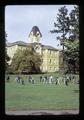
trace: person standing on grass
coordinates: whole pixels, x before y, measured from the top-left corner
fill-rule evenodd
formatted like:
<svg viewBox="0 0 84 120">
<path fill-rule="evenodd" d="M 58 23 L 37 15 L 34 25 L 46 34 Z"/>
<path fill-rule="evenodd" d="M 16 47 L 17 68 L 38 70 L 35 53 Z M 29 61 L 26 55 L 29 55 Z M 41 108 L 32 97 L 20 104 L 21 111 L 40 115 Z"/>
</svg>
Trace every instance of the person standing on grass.
<svg viewBox="0 0 84 120">
<path fill-rule="evenodd" d="M 45 81 L 47 84 L 47 76 L 45 76 Z"/>
<path fill-rule="evenodd" d="M 65 83 L 65 85 L 68 86 L 68 80 L 66 78 Z"/>
<path fill-rule="evenodd" d="M 11 77 L 7 76 L 7 82 L 9 82 L 10 78 Z"/>
<path fill-rule="evenodd" d="M 76 76 L 74 74 L 73 81 L 74 85 L 76 82 Z"/>
<path fill-rule="evenodd" d="M 36 83 L 35 82 L 32 76 L 32 84 Z"/>
<path fill-rule="evenodd" d="M 20 75 L 19 77 L 18 75 L 18 83 L 20 83 L 21 79 Z"/>
<path fill-rule="evenodd" d="M 42 78 L 44 77 L 40 76 L 40 82 L 42 82 Z"/>
<path fill-rule="evenodd" d="M 65 86 L 66 76 L 63 77 L 64 84 Z"/>
<path fill-rule="evenodd" d="M 61 78 L 60 76 L 57 80 L 57 82 L 60 86 L 60 82 Z"/>
<path fill-rule="evenodd" d="M 58 79 L 57 81 L 58 77 L 56 77 L 55 82 L 56 86 L 58 83 Z"/>
<path fill-rule="evenodd" d="M 68 86 L 68 82 L 69 82 L 68 76 L 66 76 L 65 79 L 65 85 Z"/>
<path fill-rule="evenodd" d="M 47 83 L 46 82 L 46 80 L 44 76 L 43 78 L 43 84 Z"/>
<path fill-rule="evenodd" d="M 53 83 L 52 82 L 52 76 L 49 76 L 49 84 Z"/>
<path fill-rule="evenodd" d="M 18 83 L 20 83 L 20 76 L 17 76 L 15 79 L 17 82 Z"/>
<path fill-rule="evenodd" d="M 50 78 L 52 84 L 53 82 L 53 76 L 51 74 Z"/>
<path fill-rule="evenodd" d="M 32 81 L 32 77 L 33 76 L 29 75 L 29 83 L 33 82 Z"/>
<path fill-rule="evenodd" d="M 24 86 L 24 82 L 23 78 L 20 78 L 22 86 L 23 84 Z"/>
</svg>

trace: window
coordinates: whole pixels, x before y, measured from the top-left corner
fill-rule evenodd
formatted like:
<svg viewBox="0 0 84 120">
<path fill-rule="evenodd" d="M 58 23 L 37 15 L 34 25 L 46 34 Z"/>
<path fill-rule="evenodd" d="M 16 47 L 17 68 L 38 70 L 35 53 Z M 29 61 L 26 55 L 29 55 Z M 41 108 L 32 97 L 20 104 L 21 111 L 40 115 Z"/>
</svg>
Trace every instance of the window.
<svg viewBox="0 0 84 120">
<path fill-rule="evenodd" d="M 56 59 L 54 59 L 54 65 L 56 63 Z"/>
<path fill-rule="evenodd" d="M 51 63 L 51 58 L 50 60 L 50 65 Z"/>
<path fill-rule="evenodd" d="M 54 67 L 55 72 L 56 71 L 56 67 Z"/>
<path fill-rule="evenodd" d="M 50 69 L 51 71 L 51 66 Z"/>
<path fill-rule="evenodd" d="M 51 54 L 51 49 L 50 51 L 50 56 Z"/>
</svg>

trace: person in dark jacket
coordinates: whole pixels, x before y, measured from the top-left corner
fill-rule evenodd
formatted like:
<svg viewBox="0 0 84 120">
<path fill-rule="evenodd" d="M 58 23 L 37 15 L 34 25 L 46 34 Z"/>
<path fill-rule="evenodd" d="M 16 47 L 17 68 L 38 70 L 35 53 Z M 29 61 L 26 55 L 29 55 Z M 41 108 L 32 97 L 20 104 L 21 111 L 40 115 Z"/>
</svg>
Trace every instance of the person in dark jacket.
<svg viewBox="0 0 84 120">
<path fill-rule="evenodd" d="M 10 78 L 11 77 L 7 76 L 7 82 L 9 82 Z"/>
</svg>

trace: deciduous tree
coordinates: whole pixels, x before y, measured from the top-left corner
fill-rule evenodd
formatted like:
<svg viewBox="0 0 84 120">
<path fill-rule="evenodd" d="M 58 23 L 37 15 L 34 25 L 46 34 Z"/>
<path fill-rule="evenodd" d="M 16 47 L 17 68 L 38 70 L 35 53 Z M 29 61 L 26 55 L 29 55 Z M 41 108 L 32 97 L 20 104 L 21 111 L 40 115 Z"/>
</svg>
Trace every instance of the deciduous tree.
<svg viewBox="0 0 84 120">
<path fill-rule="evenodd" d="M 34 49 L 28 49 L 28 48 L 24 50 L 18 50 L 14 56 L 11 64 L 11 69 L 12 67 L 13 72 L 22 73 L 39 73 L 40 71 L 40 67 L 42 60 L 41 61 L 41 56 L 37 53 L 34 51 L 32 50 Z"/>
</svg>

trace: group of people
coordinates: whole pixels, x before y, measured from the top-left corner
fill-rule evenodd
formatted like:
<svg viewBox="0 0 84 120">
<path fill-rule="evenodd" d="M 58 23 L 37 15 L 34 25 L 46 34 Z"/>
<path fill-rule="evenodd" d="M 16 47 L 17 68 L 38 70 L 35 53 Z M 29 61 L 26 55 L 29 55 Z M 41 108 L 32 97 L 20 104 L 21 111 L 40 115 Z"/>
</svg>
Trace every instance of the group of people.
<svg viewBox="0 0 84 120">
<path fill-rule="evenodd" d="M 29 74 L 28 82 L 34 84 L 35 82 L 34 78 L 30 75 Z"/>
<path fill-rule="evenodd" d="M 50 84 L 55 83 L 57 86 L 57 84 L 60 85 L 62 83 L 64 83 L 64 85 L 68 86 L 68 83 L 71 82 L 75 83 L 76 81 L 76 76 L 68 75 L 66 77 L 66 75 L 59 77 L 54 77 L 50 75 L 51 76 L 40 76 L 40 82 L 43 82 L 45 84 Z"/>
<path fill-rule="evenodd" d="M 14 79 L 18 82 L 16 83 L 22 83 L 23 86 L 24 84 L 24 79 L 22 77 L 18 76 Z M 35 82 L 35 81 L 31 75 L 29 75 L 28 80 L 28 82 L 34 84 Z"/>
<path fill-rule="evenodd" d="M 18 76 L 14 79 L 18 82 L 16 83 L 22 83 L 20 84 L 24 85 L 24 79 L 22 77 Z"/>
<path fill-rule="evenodd" d="M 49 82 L 49 84 L 53 83 L 53 76 L 49 75 L 51 76 L 43 76 L 45 77 L 41 76 L 40 77 L 40 82 L 43 82 L 45 85 L 45 83 L 48 84 Z"/>
<path fill-rule="evenodd" d="M 45 76 L 41 75 L 40 78 L 40 82 L 42 82 L 44 84 L 51 84 L 55 83 L 57 86 L 57 84 L 60 85 L 62 83 L 64 83 L 64 85 L 68 86 L 68 83 L 71 82 L 75 83 L 76 79 L 76 76 L 68 75 L 67 76 L 65 75 L 61 77 L 53 77 L 52 75 L 46 76 L 48 75 Z M 17 83 L 21 83 L 23 86 L 25 83 L 25 82 L 23 78 L 19 76 L 15 76 L 17 77 L 15 79 Z M 32 75 L 29 75 L 28 78 L 28 83 L 30 83 L 34 84 L 35 82 L 34 77 L 33 79 Z M 8 75 L 6 79 L 8 83 L 10 79 L 10 78 Z"/>
</svg>

